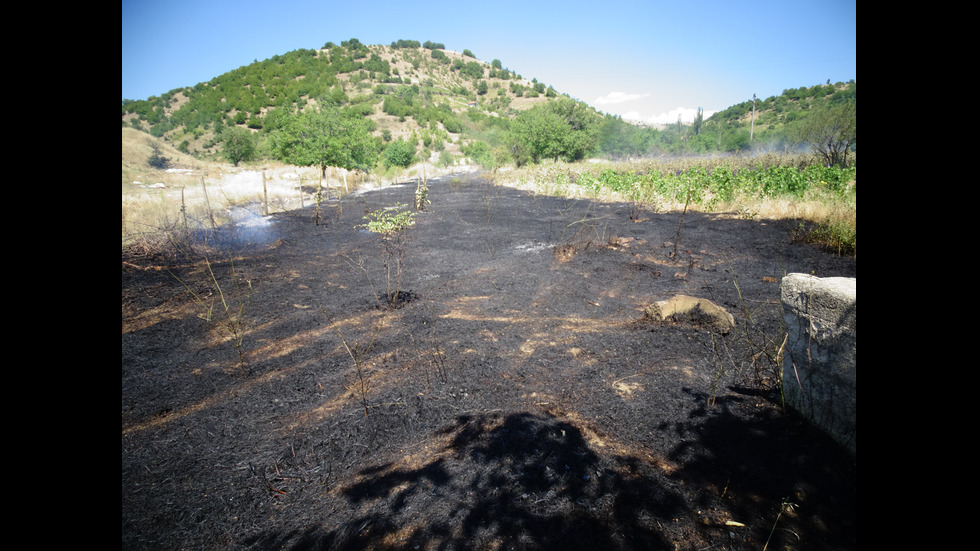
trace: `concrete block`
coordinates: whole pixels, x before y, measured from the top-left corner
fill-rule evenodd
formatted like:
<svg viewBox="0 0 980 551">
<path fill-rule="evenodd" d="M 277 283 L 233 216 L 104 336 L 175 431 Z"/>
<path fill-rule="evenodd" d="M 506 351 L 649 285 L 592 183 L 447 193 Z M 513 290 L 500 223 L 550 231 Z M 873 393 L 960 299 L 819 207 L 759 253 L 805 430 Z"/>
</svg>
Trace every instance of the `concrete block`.
<svg viewBox="0 0 980 551">
<path fill-rule="evenodd" d="M 781 298 L 788 335 L 784 355 L 782 380 L 784 397 L 788 405 L 801 413 L 856 455 L 856 279 L 839 277 L 821 278 L 805 274 L 789 274 L 781 281 Z"/>
</svg>

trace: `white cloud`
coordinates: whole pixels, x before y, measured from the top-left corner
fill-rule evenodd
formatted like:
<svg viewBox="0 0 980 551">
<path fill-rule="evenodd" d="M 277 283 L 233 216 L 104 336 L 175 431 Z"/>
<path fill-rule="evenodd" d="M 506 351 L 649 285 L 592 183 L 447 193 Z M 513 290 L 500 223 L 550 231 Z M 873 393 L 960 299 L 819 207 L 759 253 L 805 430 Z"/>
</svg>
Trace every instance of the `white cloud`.
<svg viewBox="0 0 980 551">
<path fill-rule="evenodd" d="M 690 108 L 678 107 L 666 112 L 651 116 L 644 116 L 636 111 L 631 111 L 622 115 L 623 119 L 633 120 L 649 124 L 656 124 L 663 125 L 676 123 L 679 117 L 682 123 L 692 123 L 697 113 L 697 108 Z M 706 119 L 712 115 L 715 111 L 704 111 L 702 116 Z"/>
<path fill-rule="evenodd" d="M 613 92 L 595 99 L 595 103 L 599 105 L 616 104 L 634 101 L 649 96 L 649 94 L 633 94 L 622 92 Z"/>
</svg>

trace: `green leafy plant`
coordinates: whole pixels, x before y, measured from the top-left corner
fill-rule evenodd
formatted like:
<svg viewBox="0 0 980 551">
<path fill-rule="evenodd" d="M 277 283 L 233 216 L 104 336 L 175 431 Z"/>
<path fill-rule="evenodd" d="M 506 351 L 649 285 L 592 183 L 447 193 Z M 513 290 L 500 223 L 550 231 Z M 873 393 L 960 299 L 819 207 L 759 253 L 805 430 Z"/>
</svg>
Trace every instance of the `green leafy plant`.
<svg viewBox="0 0 980 551">
<path fill-rule="evenodd" d="M 545 159 L 572 161 L 581 160 L 596 147 L 598 142 L 601 118 L 593 109 L 569 99 L 560 99 L 538 104 L 517 116 L 510 125 L 509 144 L 514 154 L 514 159 L 518 166 L 530 163 L 536 164 Z"/>
<path fill-rule="evenodd" d="M 856 102 L 845 101 L 839 103 L 812 109 L 795 129 L 795 137 L 797 141 L 809 145 L 820 158 L 829 166 L 847 166 L 847 156 L 851 149 L 856 143 Z"/>
<path fill-rule="evenodd" d="M 384 237 L 390 237 L 397 234 L 414 225 L 415 221 L 414 213 L 410 211 L 402 211 L 407 206 L 403 204 L 392 207 L 388 207 L 371 212 L 364 217 L 369 222 L 360 226 L 365 228 L 369 231 L 382 235 Z"/>
<path fill-rule="evenodd" d="M 407 209 L 407 205 L 402 204 L 381 209 L 369 213 L 363 218 L 369 221 L 360 226 L 380 236 L 383 253 L 383 264 L 385 269 L 386 283 L 385 299 L 389 307 L 396 307 L 405 298 L 401 290 L 402 268 L 405 250 L 406 236 L 406 230 L 416 224 L 415 212 Z M 392 273 L 394 269 L 394 278 Z"/>
</svg>

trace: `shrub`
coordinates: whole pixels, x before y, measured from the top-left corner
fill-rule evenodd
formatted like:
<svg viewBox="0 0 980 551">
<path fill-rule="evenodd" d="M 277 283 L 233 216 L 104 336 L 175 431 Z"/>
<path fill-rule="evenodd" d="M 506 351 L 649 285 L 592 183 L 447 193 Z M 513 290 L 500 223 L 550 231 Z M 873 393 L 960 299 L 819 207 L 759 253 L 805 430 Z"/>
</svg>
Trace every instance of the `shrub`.
<svg viewBox="0 0 980 551">
<path fill-rule="evenodd" d="M 162 155 L 159 145 L 150 142 L 152 153 L 148 159 L 148 163 L 150 167 L 162 170 L 168 168 L 170 159 Z"/>
<path fill-rule="evenodd" d="M 438 162 L 438 166 L 445 168 L 450 166 L 454 163 L 454 158 L 452 154 L 446 150 L 442 150 L 439 155 Z"/>
<path fill-rule="evenodd" d="M 382 157 L 383 164 L 387 167 L 399 167 L 406 168 L 414 162 L 415 158 L 415 145 L 400 139 L 392 142 L 385 148 Z"/>
</svg>

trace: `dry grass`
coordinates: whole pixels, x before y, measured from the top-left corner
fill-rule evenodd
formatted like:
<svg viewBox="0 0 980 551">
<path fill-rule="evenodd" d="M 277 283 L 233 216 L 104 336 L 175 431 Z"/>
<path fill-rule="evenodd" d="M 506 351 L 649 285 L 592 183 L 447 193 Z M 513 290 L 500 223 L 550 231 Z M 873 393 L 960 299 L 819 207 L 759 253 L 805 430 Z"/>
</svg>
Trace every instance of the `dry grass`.
<svg viewBox="0 0 980 551">
<path fill-rule="evenodd" d="M 122 128 L 122 193 L 121 216 L 123 247 L 135 247 L 148 251 L 170 250 L 185 239 L 188 231 L 232 223 L 230 212 L 236 207 L 245 207 L 257 214 L 271 214 L 314 205 L 321 180 L 319 168 L 299 167 L 268 161 L 249 163 L 234 167 L 228 163 L 203 161 L 181 153 L 165 142 L 131 128 Z M 365 186 L 379 186 L 412 179 L 423 174 L 428 178 L 453 170 L 470 170 L 460 166 L 440 169 L 425 163 L 397 173 L 369 174 L 330 168 L 322 182 L 322 201 L 336 198 Z M 148 164 L 154 145 L 160 148 L 160 153 L 170 161 L 168 170 L 153 169 Z"/>
<path fill-rule="evenodd" d="M 205 162 L 178 151 L 165 142 L 130 128 L 122 128 L 122 190 L 121 217 L 123 246 L 137 246 L 150 250 L 170 247 L 186 231 L 228 223 L 230 209 L 236 206 L 257 205 L 260 213 L 267 203 L 269 213 L 297 208 L 312 203 L 312 189 L 318 185 L 319 171 L 268 163 L 252 166 L 233 167 L 229 164 Z M 152 169 L 147 162 L 155 146 L 159 147 L 161 155 L 169 159 L 169 170 Z"/>
<path fill-rule="evenodd" d="M 316 170 L 309 171 L 292 167 L 246 168 L 235 171 L 226 167 L 212 173 L 197 169 L 159 174 L 151 183 L 135 181 L 122 186 L 122 237 L 124 245 L 135 240 L 153 240 L 179 229 L 209 227 L 230 222 L 229 212 L 232 207 L 252 206 L 254 210 L 263 214 L 289 210 L 312 204 L 312 191 L 317 187 L 319 180 Z"/>
</svg>

